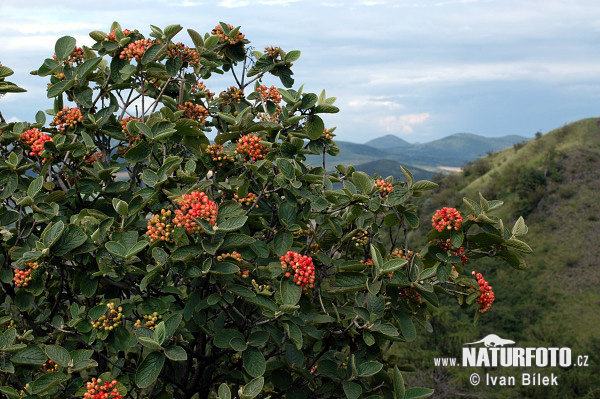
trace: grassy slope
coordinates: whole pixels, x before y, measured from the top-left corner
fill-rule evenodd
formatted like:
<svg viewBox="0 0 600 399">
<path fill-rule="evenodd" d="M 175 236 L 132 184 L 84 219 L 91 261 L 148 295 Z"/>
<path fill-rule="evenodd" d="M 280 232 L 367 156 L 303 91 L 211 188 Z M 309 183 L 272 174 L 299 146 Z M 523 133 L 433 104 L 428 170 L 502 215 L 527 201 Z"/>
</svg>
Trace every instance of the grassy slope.
<svg viewBox="0 0 600 399">
<path fill-rule="evenodd" d="M 414 380 L 430 386 L 436 385 L 441 397 L 455 397 L 461 392 L 470 397 L 502 398 L 507 397 L 600 397 L 600 341 L 598 332 L 600 328 L 600 269 L 597 264 L 600 257 L 600 212 L 597 204 L 600 191 L 600 130 L 597 119 L 586 119 L 553 131 L 522 146 L 507 149 L 475 162 L 462 174 L 450 175 L 441 181 L 439 192 L 424 204 L 427 215 L 443 205 L 463 207 L 461 199 L 465 195 L 473 199 L 480 191 L 489 199 L 497 198 L 507 202 L 498 216 L 514 221 L 518 214 L 525 212 L 530 233 L 525 237 L 536 253 L 527 257 L 530 268 L 526 271 L 514 271 L 504 264 L 489 260 L 472 262 L 466 266 L 481 271 L 494 288 L 497 300 L 490 312 L 482 317 L 478 326 L 473 328 L 467 317 L 445 308 L 434 321 L 440 332 L 423 338 L 411 353 L 399 353 L 401 361 L 421 362 L 420 366 L 429 369 L 411 376 Z M 459 355 L 462 343 L 476 340 L 491 333 L 514 340 L 521 346 L 547 346 L 572 347 L 574 355 L 587 354 L 592 356 L 591 368 L 526 370 L 546 373 L 555 372 L 559 377 L 559 388 L 537 387 L 475 389 L 468 384 L 468 374 L 476 370 L 460 369 L 449 371 L 431 368 L 432 356 Z M 498 369 L 495 374 L 506 374 L 507 369 Z"/>
</svg>

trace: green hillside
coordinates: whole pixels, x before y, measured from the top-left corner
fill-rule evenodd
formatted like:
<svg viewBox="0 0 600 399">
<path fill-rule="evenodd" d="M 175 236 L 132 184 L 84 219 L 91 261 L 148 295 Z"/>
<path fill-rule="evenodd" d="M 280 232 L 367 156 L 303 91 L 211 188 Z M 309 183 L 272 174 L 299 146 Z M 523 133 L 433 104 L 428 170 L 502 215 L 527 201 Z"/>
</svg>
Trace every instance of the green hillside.
<svg viewBox="0 0 600 399">
<path fill-rule="evenodd" d="M 421 371 L 412 375 L 412 382 L 437 388 L 438 397 L 517 398 L 600 398 L 600 283 L 600 212 L 598 208 L 598 194 L 600 190 L 600 128 L 598 119 L 587 119 L 560 128 L 527 143 L 516 145 L 468 164 L 462 172 L 439 178 L 440 189 L 423 203 L 422 228 L 427 231 L 427 218 L 441 206 L 452 206 L 464 211 L 463 196 L 475 197 L 479 191 L 488 199 L 499 199 L 507 202 L 499 216 L 514 220 L 519 215 L 524 215 L 530 230 L 526 237 L 535 252 L 527 258 L 529 270 L 515 271 L 502 264 L 486 259 L 467 263 L 466 269 L 481 272 L 494 288 L 496 300 L 490 312 L 482 316 L 477 326 L 473 326 L 470 315 L 453 312 L 443 305 L 433 321 L 434 333 L 427 335 L 409 352 L 394 353 L 401 363 L 413 363 Z M 503 368 L 488 371 L 497 375 L 518 375 L 522 372 L 540 372 L 545 375 L 558 375 L 559 387 L 499 387 L 471 386 L 468 378 L 473 369 L 433 367 L 433 356 L 460 356 L 463 343 L 477 340 L 489 334 L 494 334 L 513 340 L 521 347 L 571 347 L 574 356 L 589 355 L 589 367 L 529 369 L 523 370 Z"/>
<path fill-rule="evenodd" d="M 397 136 L 393 135 L 386 135 L 371 140 L 364 144 L 373 147 L 383 149 L 397 148 L 399 147 L 404 148 L 409 147 L 413 145 L 407 141 L 402 139 Z"/>
</svg>

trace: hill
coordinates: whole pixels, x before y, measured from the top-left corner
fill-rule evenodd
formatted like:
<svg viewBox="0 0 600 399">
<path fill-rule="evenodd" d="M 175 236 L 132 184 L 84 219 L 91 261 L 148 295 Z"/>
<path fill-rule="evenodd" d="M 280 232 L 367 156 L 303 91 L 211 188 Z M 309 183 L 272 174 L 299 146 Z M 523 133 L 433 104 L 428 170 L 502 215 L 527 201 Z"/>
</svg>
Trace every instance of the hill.
<svg viewBox="0 0 600 399">
<path fill-rule="evenodd" d="M 478 327 L 474 327 L 464 314 L 453 313 L 443 307 L 432 322 L 435 332 L 416 344 L 411 353 L 397 353 L 400 362 L 422 363 L 416 367 L 429 367 L 427 372 L 412 375 L 413 381 L 436 387 L 441 397 L 476 397 L 499 398 L 513 397 L 536 398 L 600 398 L 600 384 L 597 376 L 600 372 L 600 340 L 597 333 L 600 329 L 600 275 L 599 260 L 600 213 L 597 206 L 600 189 L 600 128 L 598 119 L 587 119 L 560 128 L 527 143 L 520 144 L 469 163 L 462 172 L 440 178 L 438 192 L 423 203 L 425 210 L 422 219 L 444 205 L 465 209 L 461 198 L 466 195 L 474 198 L 480 191 L 487 199 L 499 199 L 506 202 L 499 216 L 514 220 L 520 214 L 524 215 L 529 229 L 526 239 L 535 252 L 526 258 L 530 269 L 518 272 L 488 258 L 467 263 L 467 269 L 480 271 L 495 289 L 496 301 L 491 310 L 480 319 Z M 558 387 L 515 386 L 506 388 L 481 386 L 475 389 L 468 382 L 469 374 L 477 370 L 432 368 L 431 357 L 459 355 L 463 343 L 473 341 L 492 333 L 515 341 L 522 347 L 570 347 L 574 354 L 590 354 L 589 367 L 551 368 L 535 369 L 545 375 L 555 372 L 560 382 Z M 523 370 L 502 368 L 494 371 L 505 375 L 532 372 L 531 368 Z"/>
<path fill-rule="evenodd" d="M 397 180 L 405 181 L 404 175 L 400 167 L 401 165 L 399 162 L 392 160 L 384 159 L 382 160 L 373 161 L 357 165 L 355 168 L 372 176 L 376 173 L 384 178 L 391 175 Z M 416 180 L 431 180 L 434 174 L 432 171 L 419 168 L 412 166 L 408 166 L 408 167 Z"/>
<path fill-rule="evenodd" d="M 393 135 L 386 135 L 371 140 L 364 144 L 376 148 L 384 149 L 395 148 L 405 148 L 409 147 L 413 145 L 407 141 L 402 139 L 397 136 Z"/>
<path fill-rule="evenodd" d="M 365 144 L 361 144 L 344 141 L 336 141 L 341 153 L 337 157 L 326 156 L 327 165 L 343 164 L 355 166 L 373 161 L 392 160 L 410 168 L 416 167 L 434 172 L 444 172 L 438 167 L 461 167 L 466 163 L 475 160 L 488 152 L 497 151 L 528 139 L 524 137 L 514 135 L 499 137 L 486 137 L 473 134 L 459 133 L 437 140 L 420 144 L 411 144 L 393 135 L 388 135 L 371 140 Z M 309 163 L 314 165 L 322 162 L 321 156 L 311 155 L 307 157 Z"/>
</svg>

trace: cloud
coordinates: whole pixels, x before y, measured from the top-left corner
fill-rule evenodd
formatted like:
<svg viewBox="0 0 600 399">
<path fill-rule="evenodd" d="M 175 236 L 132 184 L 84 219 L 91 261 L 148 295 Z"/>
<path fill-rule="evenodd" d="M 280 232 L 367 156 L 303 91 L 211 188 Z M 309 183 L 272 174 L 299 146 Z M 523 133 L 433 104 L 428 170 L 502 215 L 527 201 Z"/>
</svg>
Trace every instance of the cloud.
<svg viewBox="0 0 600 399">
<path fill-rule="evenodd" d="M 39 21 L 31 22 L 10 23 L 5 25 L 5 28 L 11 31 L 18 32 L 24 34 L 35 34 L 67 32 L 71 33 L 74 31 L 82 31 L 80 30 L 89 31 L 104 28 L 103 25 L 80 22 L 72 22 L 50 23 Z"/>
<path fill-rule="evenodd" d="M 56 42 L 60 37 L 59 35 L 32 35 L 30 36 L 22 36 L 5 39 L 0 45 L 0 50 L 23 50 L 28 52 L 35 51 L 53 51 L 55 46 Z M 84 45 L 90 46 L 93 44 L 93 40 L 87 35 L 72 35 L 76 39 L 78 47 Z"/>
<path fill-rule="evenodd" d="M 250 5 L 265 5 L 269 6 L 276 5 L 288 5 L 296 2 L 300 0 L 259 0 L 255 1 L 243 0 L 223 0 L 219 2 L 220 6 L 228 8 L 233 8 L 244 7 Z"/>
<path fill-rule="evenodd" d="M 351 108 L 360 109 L 370 108 L 396 110 L 405 108 L 404 105 L 392 100 L 392 98 L 388 96 L 380 96 L 372 97 L 363 96 L 359 97 L 356 97 L 348 102 L 347 102 L 346 106 Z"/>
<path fill-rule="evenodd" d="M 414 132 L 413 126 L 416 125 L 423 124 L 430 117 L 430 113 L 414 113 L 412 114 L 407 114 L 398 116 L 392 115 L 384 117 L 378 120 L 378 124 L 387 132 L 392 133 L 396 133 L 413 134 Z"/>
</svg>

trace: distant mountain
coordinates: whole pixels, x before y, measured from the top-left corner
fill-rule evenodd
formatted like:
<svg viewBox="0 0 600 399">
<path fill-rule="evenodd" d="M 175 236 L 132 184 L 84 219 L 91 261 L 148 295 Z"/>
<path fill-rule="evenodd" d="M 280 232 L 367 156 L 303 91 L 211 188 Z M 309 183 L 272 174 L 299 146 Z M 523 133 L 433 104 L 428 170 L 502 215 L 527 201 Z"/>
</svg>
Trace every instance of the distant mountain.
<svg viewBox="0 0 600 399">
<path fill-rule="evenodd" d="M 499 137 L 488 137 L 467 133 L 459 133 L 426 143 L 415 145 L 405 150 L 407 155 L 413 155 L 428 156 L 435 154 L 443 158 L 450 158 L 455 159 L 457 163 L 460 162 L 472 161 L 485 155 L 489 152 L 495 152 L 511 146 L 516 143 L 528 140 L 527 138 L 516 135 L 511 135 Z M 448 166 L 460 166 L 463 164 L 456 164 Z"/>
<path fill-rule="evenodd" d="M 402 139 L 397 136 L 393 135 L 387 135 L 385 136 L 379 137 L 369 141 L 364 144 L 372 147 L 381 149 L 398 148 L 398 147 L 403 148 L 409 147 L 413 145 L 407 141 Z"/>
<path fill-rule="evenodd" d="M 362 171 L 372 176 L 375 172 L 384 178 L 391 175 L 396 180 L 404 181 L 406 180 L 398 162 L 393 160 L 383 159 L 369 162 L 355 166 L 356 170 Z M 409 165 L 401 165 L 410 170 L 416 180 L 430 180 L 434 174 L 434 172 Z"/>
<path fill-rule="evenodd" d="M 461 167 L 468 162 L 472 162 L 489 152 L 494 152 L 527 140 L 525 137 L 514 135 L 499 137 L 487 137 L 466 133 L 458 133 L 444 138 L 421 144 L 411 144 L 396 136 L 388 135 L 371 140 L 365 144 L 361 144 L 343 141 L 336 141 L 341 153 L 336 157 L 326 156 L 326 164 L 329 170 L 335 164 L 352 165 L 356 166 L 374 161 L 391 160 L 410 168 L 417 167 L 433 171 L 443 171 L 438 167 Z M 311 155 L 307 157 L 310 164 L 317 165 L 322 164 L 322 156 Z"/>
</svg>

